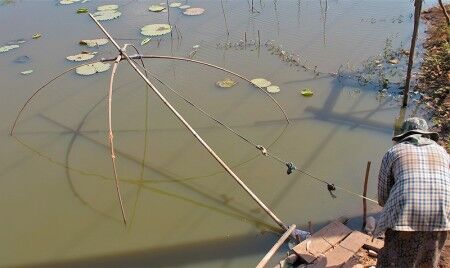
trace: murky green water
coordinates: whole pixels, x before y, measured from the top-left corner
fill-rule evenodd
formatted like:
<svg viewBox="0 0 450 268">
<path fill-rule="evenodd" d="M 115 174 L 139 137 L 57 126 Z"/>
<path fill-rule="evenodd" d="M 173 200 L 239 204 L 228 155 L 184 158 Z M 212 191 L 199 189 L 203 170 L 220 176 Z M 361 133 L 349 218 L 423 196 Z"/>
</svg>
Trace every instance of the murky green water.
<svg viewBox="0 0 450 268">
<path fill-rule="evenodd" d="M 7 135 L 19 108 L 35 89 L 62 70 L 76 65 L 64 59 L 83 50 L 98 51 L 96 58 L 113 57 L 117 54 L 111 44 L 95 49 L 78 46 L 78 40 L 103 36 L 86 14 L 76 14 L 77 8 L 86 7 L 93 11 L 99 4 L 118 3 L 123 14 L 116 20 L 103 22 L 107 30 L 122 43 L 135 43 L 144 54 L 188 56 L 196 45 L 200 46 L 194 57 L 232 70 L 250 78 L 265 77 L 281 87 L 281 92 L 273 96 L 283 106 L 292 122 L 287 127 L 281 113 L 266 96 L 242 80 L 232 89 L 218 89 L 214 82 L 230 75 L 200 65 L 160 60 L 146 60 L 147 67 L 161 79 L 243 134 L 268 147 L 273 152 L 318 176 L 360 193 L 366 161 L 372 161 L 369 193 L 374 198 L 376 190 L 376 176 L 381 156 L 391 144 L 392 125 L 399 114 L 399 103 L 390 97 L 379 99 L 377 88 L 327 75 L 321 75 L 287 64 L 268 51 L 264 44 L 270 40 L 282 45 L 283 50 L 300 56 L 303 63 L 322 72 L 336 72 L 340 65 L 349 64 L 358 66 L 366 59 L 383 52 L 388 37 L 395 47 L 407 44 L 412 27 L 410 1 L 277 1 L 255 1 L 256 12 L 252 14 L 246 1 L 223 1 L 227 25 L 224 20 L 220 1 L 185 1 L 189 5 L 207 8 L 202 16 L 188 17 L 171 8 L 171 23 L 177 26 L 182 36 L 155 38 L 146 46 L 140 47 L 139 28 L 149 23 L 167 23 L 167 13 L 149 13 L 147 7 L 159 1 L 93 1 L 61 7 L 54 1 L 18 1 L 0 7 L 0 44 L 23 38 L 29 40 L 18 49 L 0 55 L 0 149 L 0 266 L 48 266 L 193 267 L 253 267 L 278 238 L 267 231 L 277 227 L 220 167 L 184 128 L 124 61 L 119 67 L 113 100 L 113 120 L 119 175 L 129 223 L 126 227 L 122 224 L 116 197 L 107 139 L 107 92 L 109 72 L 83 78 L 72 72 L 57 80 L 34 99 L 17 126 L 15 138 Z M 361 212 L 361 200 L 339 191 L 336 199 L 331 198 L 324 186 L 298 173 L 287 176 L 285 166 L 261 155 L 253 148 L 197 112 L 158 83 L 161 91 L 247 184 L 285 223 L 306 226 L 308 221 L 318 225 L 341 216 L 358 216 Z M 234 44 L 246 36 L 248 41 L 256 40 L 260 31 L 261 48 L 250 45 L 244 49 L 222 48 L 228 41 Z M 298 91 L 309 87 L 316 93 L 310 98 L 302 97 Z M 14 63 L 15 59 L 23 54 L 32 58 L 30 63 Z M 23 76 L 19 72 L 34 68 L 34 74 Z M 36 31 L 44 36 L 35 40 L 30 39 Z"/>
</svg>

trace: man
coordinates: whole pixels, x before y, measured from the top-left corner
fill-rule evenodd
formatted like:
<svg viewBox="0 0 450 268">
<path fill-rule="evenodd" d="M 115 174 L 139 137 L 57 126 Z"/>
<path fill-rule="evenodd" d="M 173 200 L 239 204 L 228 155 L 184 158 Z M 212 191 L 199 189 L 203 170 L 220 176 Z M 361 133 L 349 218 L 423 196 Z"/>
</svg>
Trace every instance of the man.
<svg viewBox="0 0 450 268">
<path fill-rule="evenodd" d="M 375 234 L 379 234 L 385 231 L 385 244 L 378 257 L 377 267 L 437 267 L 442 249 L 450 229 L 450 158 L 447 152 L 435 142 L 439 138 L 437 133 L 428 131 L 426 120 L 416 117 L 407 119 L 403 123 L 400 135 L 394 136 L 392 140 L 397 143 L 384 155 L 379 173 L 378 190 L 378 201 L 380 206 L 384 207 L 377 225 Z"/>
</svg>

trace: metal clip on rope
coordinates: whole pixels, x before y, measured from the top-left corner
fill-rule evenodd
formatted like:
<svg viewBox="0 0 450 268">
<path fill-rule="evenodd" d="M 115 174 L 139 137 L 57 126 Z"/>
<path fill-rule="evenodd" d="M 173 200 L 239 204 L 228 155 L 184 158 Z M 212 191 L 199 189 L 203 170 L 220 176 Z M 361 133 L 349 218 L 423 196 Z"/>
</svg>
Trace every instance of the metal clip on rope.
<svg viewBox="0 0 450 268">
<path fill-rule="evenodd" d="M 334 190 L 335 192 L 336 188 L 334 184 L 331 184 L 327 183 L 327 189 L 332 197 L 335 198 L 336 198 L 336 196 L 333 192 Z"/>
<path fill-rule="evenodd" d="M 286 162 L 287 170 L 287 174 L 290 175 L 293 171 L 297 169 L 293 163 L 292 162 L 288 162 L 287 164 Z"/>
</svg>

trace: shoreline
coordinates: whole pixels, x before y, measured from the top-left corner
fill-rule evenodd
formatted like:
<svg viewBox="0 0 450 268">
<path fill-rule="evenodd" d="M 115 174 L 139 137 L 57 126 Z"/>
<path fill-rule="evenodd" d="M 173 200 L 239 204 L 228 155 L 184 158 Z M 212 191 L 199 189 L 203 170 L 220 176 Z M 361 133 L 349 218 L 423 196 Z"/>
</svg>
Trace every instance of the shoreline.
<svg viewBox="0 0 450 268">
<path fill-rule="evenodd" d="M 445 19 L 442 9 L 438 5 L 422 12 L 421 17 L 426 26 L 426 38 L 423 44 L 424 51 L 424 57 L 418 75 L 415 87 L 423 96 L 421 102 L 426 108 L 429 114 L 432 124 L 432 130 L 438 132 L 440 136 L 439 143 L 450 153 L 450 57 L 449 34 L 450 29 Z M 446 5 L 447 13 L 450 8 L 450 4 Z"/>
</svg>

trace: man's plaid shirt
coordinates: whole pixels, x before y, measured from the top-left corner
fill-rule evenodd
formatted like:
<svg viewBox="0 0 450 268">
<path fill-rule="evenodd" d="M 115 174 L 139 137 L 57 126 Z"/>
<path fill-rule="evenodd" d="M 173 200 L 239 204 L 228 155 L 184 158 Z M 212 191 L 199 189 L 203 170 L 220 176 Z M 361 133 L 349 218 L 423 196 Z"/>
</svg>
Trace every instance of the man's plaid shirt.
<svg viewBox="0 0 450 268">
<path fill-rule="evenodd" d="M 429 144 L 421 145 L 416 145 L 407 141 L 396 144 L 384 155 L 380 169 L 378 185 L 378 203 L 384 207 L 375 232 L 379 234 L 389 228 L 398 231 L 441 231 L 450 230 L 450 158 L 446 150 L 433 141 L 427 139 Z"/>
</svg>

